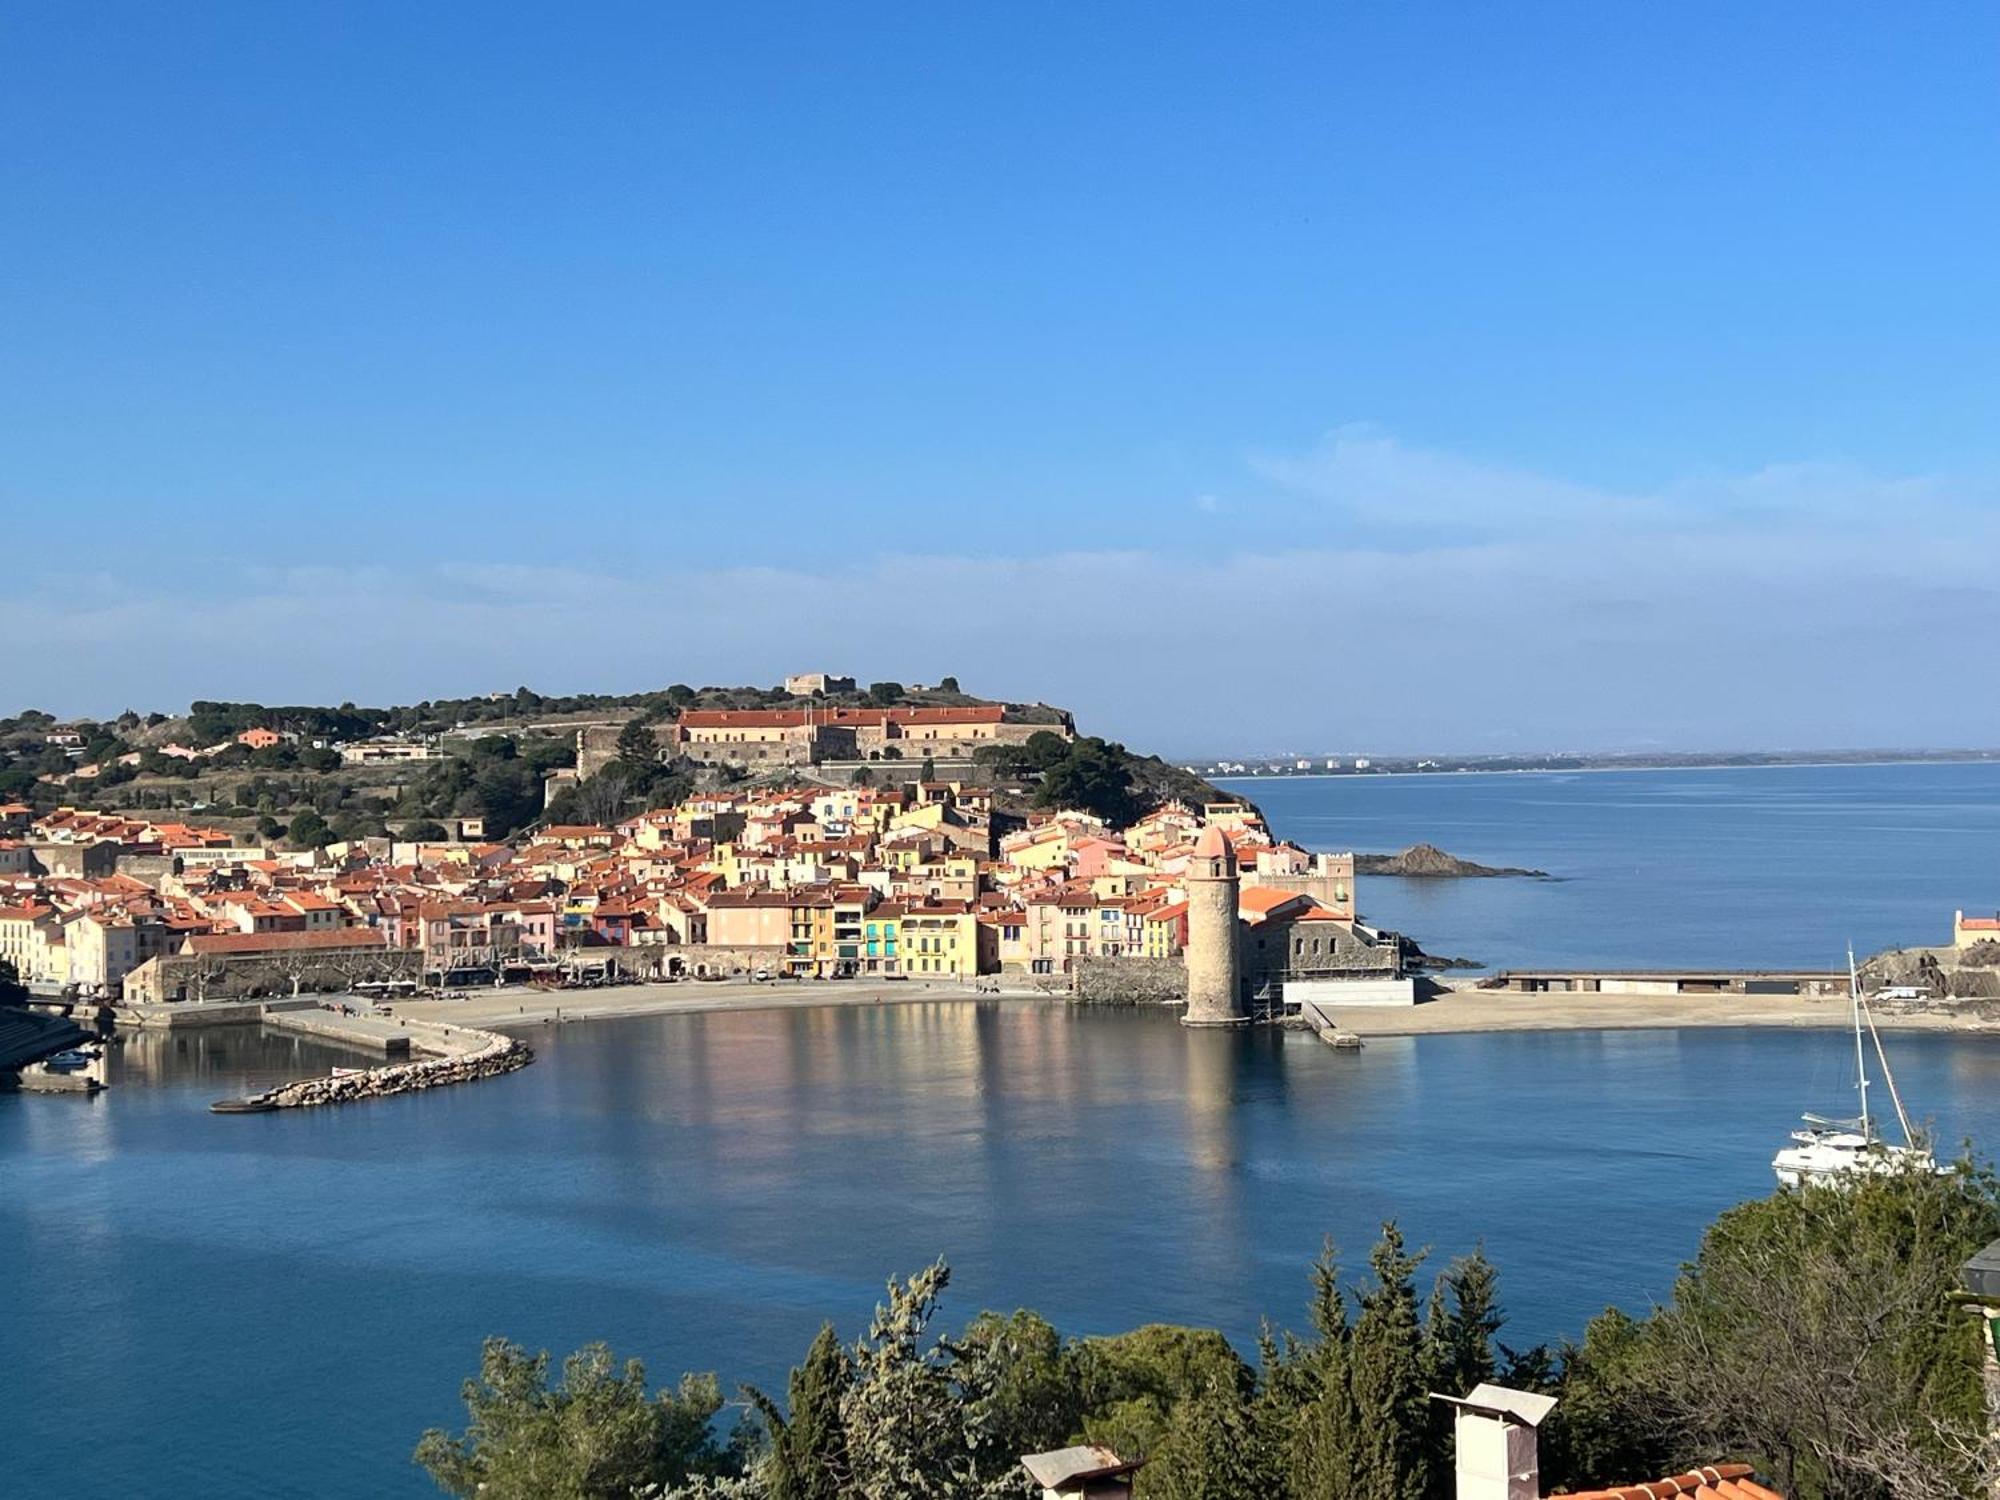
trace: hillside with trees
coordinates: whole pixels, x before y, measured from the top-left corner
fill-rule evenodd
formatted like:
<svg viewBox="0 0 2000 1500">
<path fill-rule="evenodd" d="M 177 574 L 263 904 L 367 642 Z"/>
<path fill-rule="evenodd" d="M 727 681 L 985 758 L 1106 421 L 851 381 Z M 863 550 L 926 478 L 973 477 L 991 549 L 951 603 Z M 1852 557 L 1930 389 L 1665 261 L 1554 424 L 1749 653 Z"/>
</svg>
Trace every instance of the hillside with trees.
<svg viewBox="0 0 2000 1500">
<path fill-rule="evenodd" d="M 851 692 L 802 698 L 777 688 L 670 685 L 642 693 L 546 695 L 524 687 L 512 692 L 391 707 L 287 705 L 197 699 L 182 716 L 127 710 L 111 720 L 61 720 L 33 708 L 0 721 L 0 795 L 43 811 L 61 805 L 140 814 L 176 813 L 303 849 L 366 836 L 442 837 L 457 820 L 479 819 L 485 838 L 509 838 L 544 816 L 544 782 L 550 772 L 575 765 L 575 734 L 581 725 L 622 722 L 618 760 L 604 772 L 561 793 L 546 815 L 556 821 L 605 822 L 680 800 L 696 787 L 747 780 L 740 772 L 660 763 L 649 728 L 691 709 L 746 709 L 801 705 L 943 707 L 990 706 L 948 677 L 928 688 L 877 680 Z M 437 758 L 411 763 L 344 765 L 340 747 L 383 738 L 429 743 Z M 1116 776 L 1087 761 L 1060 778 L 1107 807 L 1121 805 Z M 1142 803 L 1153 801 L 1160 770 L 1112 746 L 1132 766 L 1126 780 Z M 1045 704 L 1001 704 L 1020 720 L 1061 724 L 1064 713 Z M 236 738 L 257 729 L 284 736 L 279 743 L 252 748 Z M 1019 775 L 1038 780 L 1047 766 L 1019 767 Z"/>
<path fill-rule="evenodd" d="M 690 709 L 740 709 L 798 705 L 940 707 L 992 706 L 948 677 L 930 688 L 880 680 L 846 693 L 799 698 L 779 688 L 672 686 L 631 695 L 544 695 L 523 687 L 515 692 L 386 708 L 198 700 L 181 716 L 127 710 L 111 720 L 62 720 L 33 709 L 0 721 L 0 795 L 43 811 L 61 805 L 137 814 L 177 814 L 302 849 L 370 836 L 443 837 L 461 820 L 478 819 L 484 837 L 504 840 L 540 820 L 599 824 L 679 801 L 698 788 L 754 783 L 745 770 L 662 761 L 652 729 Z M 1045 704 L 1005 703 L 1011 718 L 1053 726 L 1019 746 L 993 746 L 977 754 L 976 778 L 997 788 L 1002 812 L 1017 815 L 1071 806 L 1121 825 L 1162 804 L 1241 800 L 1174 765 L 1096 736 L 1067 741 L 1056 731 L 1066 714 Z M 561 791 L 544 812 L 544 783 L 551 772 L 575 766 L 578 727 L 620 722 L 617 757 L 595 776 Z M 425 742 L 434 759 L 358 766 L 344 763 L 341 747 L 379 739 Z M 860 780 L 933 776 L 928 761 L 862 770 Z M 251 747 L 237 737 L 261 729 L 283 736 L 278 743 Z"/>
<path fill-rule="evenodd" d="M 1956 1304 L 1958 1266 L 2000 1232 L 2000 1198 L 1990 1173 L 1961 1161 L 1949 1174 L 1914 1173 L 1778 1194 L 1728 1211 L 1710 1227 L 1667 1304 L 1641 1319 L 1608 1310 L 1576 1345 L 1509 1347 L 1495 1268 L 1477 1252 L 1420 1286 L 1424 1257 L 1387 1224 L 1359 1282 L 1346 1283 L 1331 1245 L 1309 1269 L 1306 1330 L 1262 1336 L 1252 1361 L 1213 1331 L 1157 1325 L 1113 1337 L 1068 1338 L 1032 1312 L 981 1313 L 954 1336 L 939 1326 L 949 1272 L 941 1262 L 891 1284 L 863 1334 L 848 1345 L 825 1326 L 777 1396 L 747 1387 L 732 1413 L 715 1375 L 685 1375 L 676 1387 L 649 1395 L 643 1368 L 596 1344 L 572 1357 L 551 1385 L 549 1359 L 495 1338 L 464 1393 L 471 1424 L 461 1436 L 427 1432 L 414 1456 L 449 1494 L 511 1500 L 543 1495 L 794 1500 L 974 1500 L 1033 1495 L 1018 1458 L 1087 1440 L 1143 1460 L 1134 1500 L 1446 1500 L 1453 1492 L 1449 1414 L 1429 1392 L 1465 1393 L 1485 1379 L 1558 1399 L 1540 1430 L 1543 1484 L 1552 1490 L 1634 1482 L 1730 1459 L 1751 1463 L 1792 1500 L 1974 1500 L 2000 1476 L 1984 1400 L 1982 1326 Z"/>
</svg>

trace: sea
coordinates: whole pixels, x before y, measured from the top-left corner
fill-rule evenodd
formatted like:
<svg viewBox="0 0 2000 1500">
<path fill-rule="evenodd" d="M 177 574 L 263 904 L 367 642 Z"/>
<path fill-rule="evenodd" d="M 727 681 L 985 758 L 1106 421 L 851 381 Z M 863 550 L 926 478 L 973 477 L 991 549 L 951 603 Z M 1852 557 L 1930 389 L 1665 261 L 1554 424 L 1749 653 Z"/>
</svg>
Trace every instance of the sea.
<svg viewBox="0 0 2000 1500">
<path fill-rule="evenodd" d="M 1231 778 L 1218 784 L 1255 802 L 1278 834 L 1316 850 L 1392 853 L 1422 841 L 1483 865 L 1544 870 L 1548 879 L 1361 879 L 1356 892 L 1364 918 L 1414 937 L 1432 954 L 1466 958 L 1483 968 L 1533 967 L 1838 969 L 1851 943 L 1860 956 L 1886 947 L 1949 943 L 1954 909 L 1991 913 L 2000 903 L 2000 761 L 1551 773 L 1453 773 Z"/>
<path fill-rule="evenodd" d="M 889 1278 L 945 1256 L 953 1271 L 945 1318 L 1028 1305 L 1076 1335 L 1169 1321 L 1220 1327 L 1247 1350 L 1261 1319 L 1303 1325 L 1309 1261 L 1329 1235 L 1356 1271 L 1385 1219 L 1429 1252 L 1427 1273 L 1480 1246 L 1499 1267 L 1510 1345 L 1573 1337 L 1607 1304 L 1638 1312 L 1664 1296 L 1713 1215 L 1770 1187 L 1768 1160 L 1801 1110 L 1848 1104 L 1848 1043 L 1837 1030 L 1583 1031 L 1378 1039 L 1348 1055 L 1298 1033 L 1189 1033 L 1159 1013 L 937 996 L 905 1004 L 689 1015 L 534 1028 L 535 1066 L 490 1082 L 332 1109 L 217 1117 L 208 1102 L 357 1060 L 327 1044 L 247 1027 L 135 1036 L 112 1050 L 109 1090 L 96 1098 L 0 1094 L 0 1494 L 374 1497 L 431 1493 L 409 1452 L 426 1426 L 463 1426 L 457 1391 L 490 1334 L 560 1354 L 600 1338 L 664 1383 L 691 1369 L 775 1389 L 824 1320 L 858 1335 Z M 1547 868 L 1549 881 L 1361 882 L 1363 908 L 1439 950 L 1503 964 L 1837 965 L 1846 946 L 1938 940 L 1953 907 L 1995 905 L 2000 766 L 1920 766 L 1263 782 L 1251 791 L 1280 831 L 1314 847 L 1395 848 L 1422 838 L 1482 862 Z M 2000 1039 L 1922 1034 L 1889 1041 L 1904 1095 L 1944 1141 L 2000 1142 Z"/>
</svg>

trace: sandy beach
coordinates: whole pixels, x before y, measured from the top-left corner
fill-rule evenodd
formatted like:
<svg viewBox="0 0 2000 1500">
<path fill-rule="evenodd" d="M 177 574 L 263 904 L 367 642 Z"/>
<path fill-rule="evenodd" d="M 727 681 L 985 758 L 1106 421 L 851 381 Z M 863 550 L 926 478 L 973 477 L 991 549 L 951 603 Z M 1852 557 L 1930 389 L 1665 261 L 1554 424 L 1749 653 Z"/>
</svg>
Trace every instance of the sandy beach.
<svg viewBox="0 0 2000 1500">
<path fill-rule="evenodd" d="M 868 983 L 853 981 L 684 981 L 553 991 L 521 987 L 469 991 L 465 1000 L 398 1001 L 392 1008 L 398 1017 L 480 1027 L 509 1028 L 575 1021 L 741 1010 L 779 1010 L 833 1006 L 869 1006 L 987 998 L 1045 1001 L 1050 997 L 1024 986 L 1003 987 L 997 996 L 977 991 L 970 983 L 909 981 Z"/>
<path fill-rule="evenodd" d="M 1333 1019 L 1361 1037 L 1493 1031 L 1739 1027 L 1847 1028 L 1852 1022 L 1845 996 L 1816 997 L 1725 994 L 1603 994 L 1581 993 L 1525 994 L 1468 988 L 1451 992 L 1415 1007 L 1333 1007 Z M 2000 1033 L 2000 1023 L 1936 1012 L 1878 1013 L 1875 1020 L 1881 1029 Z"/>
<path fill-rule="evenodd" d="M 1806 1028 L 1848 1026 L 1849 1014 L 1844 997 L 1648 994 L 1525 994 L 1465 988 L 1413 1007 L 1335 1007 L 1332 1016 L 1345 1028 L 1363 1037 L 1501 1031 L 1763 1026 Z M 393 1010 L 400 1017 L 478 1027 L 516 1028 L 577 1021 L 721 1011 L 883 1005 L 979 999 L 1044 1004 L 1060 999 L 1017 983 L 985 994 L 966 984 L 946 982 L 681 982 L 555 992 L 521 988 L 471 991 L 465 1000 L 430 1000 L 398 1003 Z M 2000 1023 L 1935 1012 L 1877 1015 L 1881 1028 L 2000 1034 Z"/>
</svg>

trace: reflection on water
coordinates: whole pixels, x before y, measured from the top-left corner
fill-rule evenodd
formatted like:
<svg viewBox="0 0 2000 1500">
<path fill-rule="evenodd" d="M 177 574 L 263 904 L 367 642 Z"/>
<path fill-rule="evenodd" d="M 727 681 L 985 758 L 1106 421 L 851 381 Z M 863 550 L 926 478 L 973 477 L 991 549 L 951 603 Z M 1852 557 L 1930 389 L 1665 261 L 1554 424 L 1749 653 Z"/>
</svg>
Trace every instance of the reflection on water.
<svg viewBox="0 0 2000 1500">
<path fill-rule="evenodd" d="M 213 1089 L 217 1095 L 254 1092 L 288 1080 L 325 1074 L 335 1067 L 380 1065 L 383 1056 L 253 1024 L 120 1032 L 106 1048 L 106 1081 L 113 1085 Z"/>
<path fill-rule="evenodd" d="M 353 1060 L 318 1041 L 247 1030 L 141 1035 L 113 1050 L 102 1097 L 0 1096 L 0 1275 L 8 1286 L 63 1286 L 64 1298 L 16 1299 L 0 1330 L 13 1414 L 31 1430 L 63 1431 L 79 1409 L 117 1413 L 88 1443 L 7 1455 L 10 1492 L 104 1493 L 142 1474 L 156 1493 L 428 1494 L 406 1453 L 424 1425 L 454 1420 L 457 1385 L 493 1331 L 560 1350 L 604 1336 L 667 1379 L 689 1367 L 774 1384 L 826 1316 L 857 1332 L 887 1278 L 944 1253 L 955 1267 L 950 1311 L 1034 1305 L 1068 1331 L 1110 1331 L 1153 1319 L 1210 1324 L 1247 1343 L 1260 1317 L 1302 1318 L 1307 1264 L 1328 1233 L 1357 1268 L 1382 1219 L 1392 1217 L 1441 1260 L 1482 1241 L 1501 1268 L 1512 1343 L 1576 1332 L 1600 1305 L 1661 1296 L 1714 1212 L 1768 1188 L 1768 1159 L 1797 1114 L 1840 1086 L 1840 1033 L 1726 1031 L 1574 1033 L 1376 1039 L 1360 1054 L 1335 1053 L 1308 1034 L 1187 1032 L 1167 1014 L 958 1002 L 693 1016 L 535 1028 L 536 1065 L 494 1081 L 326 1110 L 214 1117 L 207 1102 Z M 1945 1138 L 2000 1139 L 2000 1042 L 1899 1035 L 1890 1042 L 1905 1095 Z"/>
</svg>

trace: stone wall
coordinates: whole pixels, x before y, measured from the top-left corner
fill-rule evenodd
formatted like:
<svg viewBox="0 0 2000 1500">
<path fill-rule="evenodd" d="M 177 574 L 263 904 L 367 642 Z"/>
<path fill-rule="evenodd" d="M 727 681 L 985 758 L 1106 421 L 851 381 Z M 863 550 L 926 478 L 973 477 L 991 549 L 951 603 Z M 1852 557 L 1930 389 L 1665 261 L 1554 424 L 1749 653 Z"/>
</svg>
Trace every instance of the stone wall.
<svg viewBox="0 0 2000 1500">
<path fill-rule="evenodd" d="M 1073 962 L 1073 998 L 1081 1004 L 1165 1005 L 1180 1004 L 1187 1000 L 1188 972 L 1183 960 L 1139 957 L 1079 957 Z"/>
<path fill-rule="evenodd" d="M 579 950 L 588 957 L 614 956 L 622 970 L 646 977 L 663 979 L 742 976 L 754 974 L 760 967 L 776 974 L 782 970 L 785 958 L 784 945 L 639 944 L 629 946 Z"/>
</svg>

